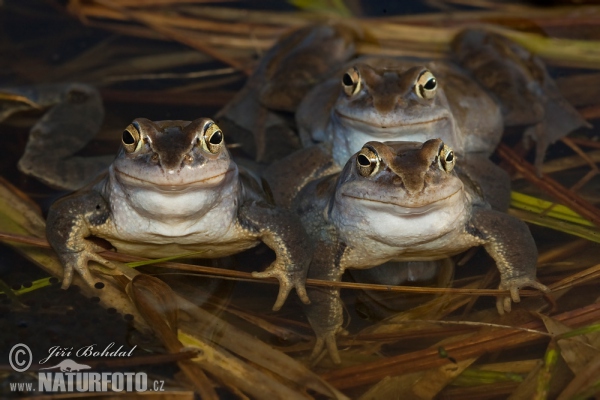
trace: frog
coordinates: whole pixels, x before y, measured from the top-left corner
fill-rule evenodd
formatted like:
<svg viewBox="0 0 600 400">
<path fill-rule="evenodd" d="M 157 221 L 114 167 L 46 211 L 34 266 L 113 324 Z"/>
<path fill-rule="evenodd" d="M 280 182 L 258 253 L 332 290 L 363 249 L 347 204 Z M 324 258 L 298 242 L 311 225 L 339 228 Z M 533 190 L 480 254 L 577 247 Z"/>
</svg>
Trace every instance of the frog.
<svg viewBox="0 0 600 400">
<path fill-rule="evenodd" d="M 488 159 L 502 138 L 505 126 L 526 125 L 525 137 L 537 140 L 535 164 L 539 171 L 546 149 L 550 143 L 578 128 L 590 126 L 562 96 L 539 58 L 517 44 L 490 30 L 467 28 L 457 33 L 449 45 L 450 51 L 446 59 L 433 60 L 403 57 L 363 56 L 350 52 L 358 46 L 345 42 L 347 59 L 334 73 L 320 81 L 312 79 L 310 91 L 303 86 L 305 95 L 301 100 L 285 107 L 285 113 L 294 112 L 297 131 L 303 146 L 311 151 L 297 150 L 290 159 L 285 157 L 289 152 L 278 152 L 281 156 L 274 166 L 265 170 L 265 178 L 275 189 L 274 195 L 280 204 L 287 206 L 303 185 L 313 179 L 341 169 L 349 157 L 368 140 L 425 140 L 440 136 L 462 157 L 463 168 L 482 188 L 488 201 L 498 210 L 507 210 L 510 200 L 510 181 L 507 174 Z M 293 59 L 303 60 L 310 51 L 321 54 L 323 47 L 319 41 L 310 42 L 309 31 L 321 28 L 317 25 L 310 28 L 301 28 L 307 40 L 302 42 L 302 53 L 286 52 L 285 64 L 273 65 L 278 57 L 270 52 L 266 59 L 274 76 L 284 75 Z M 269 91 L 256 93 L 255 101 L 275 113 L 283 111 L 277 107 L 275 83 L 271 83 Z M 281 85 L 283 94 L 289 92 L 297 76 L 288 73 L 288 81 Z M 262 131 L 254 131 L 257 141 L 263 140 Z M 264 75 L 260 66 L 253 77 Z M 369 35 L 354 36 L 358 42 Z M 339 51 L 334 65 L 339 65 Z M 305 168 L 309 162 L 313 169 Z"/>
<path fill-rule="evenodd" d="M 502 112 L 493 99 L 484 89 L 456 67 L 446 62 L 438 61 L 423 65 L 419 62 L 378 57 L 362 57 L 349 63 L 340 78 L 334 77 L 312 89 L 300 103 L 297 113 L 298 130 L 306 149 L 295 153 L 283 160 L 275 162 L 265 173 L 265 177 L 276 189 L 274 194 L 281 204 L 289 205 L 296 193 L 306 182 L 325 174 L 339 171 L 350 156 L 370 140 L 393 140 L 422 141 L 436 137 L 442 138 L 462 159 L 463 167 L 482 188 L 488 200 L 500 211 L 508 208 L 510 193 L 510 182 L 507 174 L 488 159 L 501 139 L 503 130 Z M 302 175 L 294 172 L 301 169 Z"/>
<path fill-rule="evenodd" d="M 477 186 L 459 169 L 459 158 L 453 149 L 437 138 L 421 142 L 394 141 L 390 142 L 369 141 L 351 157 L 339 173 L 316 179 L 307 184 L 294 200 L 292 207 L 299 215 L 316 248 L 308 272 L 308 278 L 339 282 L 345 270 L 366 270 L 391 261 L 421 261 L 440 260 L 479 246 L 483 247 L 495 262 L 500 274 L 499 290 L 507 290 L 510 294 L 497 296 L 496 307 L 500 314 L 511 311 L 512 302 L 520 302 L 519 289 L 529 287 L 548 293 L 548 288 L 536 280 L 537 247 L 527 225 L 518 218 L 494 209 L 486 202 Z M 335 337 L 342 325 L 343 313 L 338 288 L 308 288 L 312 303 L 305 307 L 308 319 L 316 334 L 316 343 L 311 357 L 315 358 L 325 347 L 335 363 L 341 363 Z"/>
<path fill-rule="evenodd" d="M 189 122 L 177 120 L 153 121 L 138 117 L 122 132 L 121 145 L 116 157 L 107 170 L 86 186 L 54 203 L 50 208 L 47 219 L 47 239 L 57 254 L 64 268 L 62 287 L 68 288 L 77 272 L 89 286 L 94 286 L 94 278 L 88 264 L 94 262 L 108 268 L 114 268 L 114 264 L 96 253 L 97 247 L 91 239 L 97 238 L 105 240 L 119 252 L 153 258 L 198 252 L 202 258 L 221 258 L 254 247 L 262 242 L 275 251 L 276 259 L 265 271 L 252 273 L 257 278 L 276 278 L 281 286 L 273 310 L 279 310 L 294 287 L 301 301 L 308 304 L 305 282 L 311 247 L 298 217 L 287 210 L 274 206 L 258 181 L 249 173 L 235 163 L 226 147 L 223 132 L 212 119 L 202 118 Z"/>
</svg>

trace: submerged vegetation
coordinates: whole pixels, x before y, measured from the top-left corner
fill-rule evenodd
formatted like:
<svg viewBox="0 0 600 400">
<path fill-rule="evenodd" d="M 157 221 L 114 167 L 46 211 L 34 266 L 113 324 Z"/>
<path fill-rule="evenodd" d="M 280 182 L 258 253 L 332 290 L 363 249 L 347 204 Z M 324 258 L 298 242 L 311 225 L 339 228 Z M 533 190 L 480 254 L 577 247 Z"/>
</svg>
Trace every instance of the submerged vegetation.
<svg viewBox="0 0 600 400">
<path fill-rule="evenodd" d="M 599 130 L 581 129 L 553 145 L 539 175 L 533 166 L 527 149 L 507 135 L 494 157 L 513 176 L 512 214 L 530 223 L 539 248 L 538 279 L 552 290 L 548 297 L 531 290 L 522 290 L 523 301 L 510 313 L 499 317 L 493 304 L 498 278 L 493 263 L 480 252 L 455 258 L 459 266 L 454 277 L 430 286 L 398 286 L 307 280 L 307 285 L 340 286 L 349 321 L 338 341 L 343 365 L 335 367 L 326 356 L 309 365 L 308 356 L 315 340 L 298 302 L 289 301 L 280 314 L 270 312 L 277 280 L 253 279 L 250 265 L 266 261 L 259 249 L 236 258 L 236 270 L 196 264 L 189 260 L 195 253 L 152 261 L 108 251 L 101 254 L 117 263 L 116 270 L 97 269 L 102 290 L 94 290 L 75 280 L 83 296 L 124 317 L 130 327 L 155 339 L 129 360 L 101 360 L 106 370 L 176 364 L 180 374 L 168 368 L 152 370 L 156 378 L 166 380 L 174 395 L 189 398 L 194 392 L 205 398 L 298 398 L 317 397 L 374 399 L 393 398 L 496 399 L 585 399 L 600 394 L 600 223 Z M 592 125 L 600 118 L 600 5 L 566 5 L 544 8 L 522 4 L 482 0 L 466 11 L 459 0 L 428 1 L 432 12 L 408 15 L 362 16 L 360 1 L 292 1 L 296 9 L 281 11 L 246 8 L 244 4 L 215 0 L 71 0 L 64 4 L 48 0 L 55 12 L 45 17 L 13 0 L 4 2 L 4 18 L 15 16 L 2 43 L 5 72 L 0 72 L 1 86 L 71 81 L 88 82 L 100 87 L 108 115 L 92 152 L 113 154 L 116 133 L 138 113 L 157 119 L 209 116 L 229 101 L 256 64 L 257 58 L 288 30 L 313 22 L 334 20 L 362 30 L 358 53 L 447 59 L 450 40 L 462 27 L 476 25 L 495 30 L 538 54 L 546 62 L 564 95 Z M 30 276 L 14 273 L 22 265 L 4 265 L 0 287 L 4 300 L 2 312 L 22 315 L 64 314 L 73 309 L 87 310 L 87 304 L 62 304 L 57 308 L 32 307 L 62 277 L 62 268 L 46 242 L 44 215 L 48 200 L 60 195 L 16 173 L 15 164 L 30 126 L 41 114 L 37 103 L 0 91 L 0 115 L 7 116 L 16 108 L 27 110 L 6 119 L 1 127 L 5 171 L 12 171 L 0 179 L 0 240 L 22 256 L 18 259 Z M 406 300 L 403 307 L 381 316 L 360 311 L 377 303 L 360 296 L 365 290 Z M 14 30 L 23 23 L 63 26 L 52 38 L 21 37 Z M 77 43 L 84 36 L 86 44 L 55 61 L 47 40 L 63 45 Z M 237 281 L 236 290 L 195 287 L 199 282 Z M 77 335 L 79 320 L 72 318 L 68 330 Z M 123 342 L 136 339 L 110 337 L 112 341 Z M 28 262 L 46 272 L 41 275 Z"/>
</svg>

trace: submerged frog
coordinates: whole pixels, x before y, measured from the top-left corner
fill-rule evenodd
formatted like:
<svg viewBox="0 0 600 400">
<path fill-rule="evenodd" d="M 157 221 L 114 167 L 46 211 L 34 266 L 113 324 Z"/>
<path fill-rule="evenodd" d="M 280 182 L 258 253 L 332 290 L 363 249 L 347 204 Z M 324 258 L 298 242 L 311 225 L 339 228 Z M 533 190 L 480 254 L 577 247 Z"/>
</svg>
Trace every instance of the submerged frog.
<svg viewBox="0 0 600 400">
<path fill-rule="evenodd" d="M 283 36 L 262 58 L 258 66 L 243 88 L 228 105 L 218 112 L 215 118 L 242 149 L 261 163 L 267 163 L 280 158 L 301 147 L 299 139 L 293 128 L 293 113 L 308 91 L 316 84 L 324 80 L 341 67 L 355 52 L 354 41 L 360 35 L 352 28 L 342 25 L 324 24 L 304 27 Z"/>
<path fill-rule="evenodd" d="M 548 288 L 535 280 L 537 256 L 537 248 L 526 224 L 514 217 L 491 209 L 470 180 L 454 168 L 456 159 L 454 152 L 438 138 L 424 142 L 369 142 L 349 160 L 341 172 L 310 182 L 299 194 L 293 206 L 316 245 L 309 271 L 310 278 L 338 281 L 346 269 L 368 269 L 389 261 L 414 261 L 437 260 L 457 254 L 476 246 L 483 246 L 495 261 L 500 274 L 499 289 L 510 290 L 510 296 L 497 298 L 497 309 L 501 314 L 511 310 L 511 301 L 519 302 L 519 289 L 528 286 L 546 292 Z M 342 325 L 343 312 L 338 290 L 315 288 L 309 290 L 312 303 L 307 308 L 308 318 L 316 333 L 318 339 L 312 356 L 318 355 L 325 345 L 333 360 L 340 363 L 334 336 Z"/>
<path fill-rule="evenodd" d="M 217 258 L 237 253 L 255 246 L 262 241 L 276 253 L 276 260 L 263 272 L 253 272 L 256 277 L 276 277 L 281 286 L 273 309 L 279 309 L 293 287 L 303 302 L 308 303 L 305 284 L 310 248 L 306 235 L 297 217 L 269 203 L 260 185 L 234 163 L 225 146 L 223 132 L 211 119 L 200 119 L 193 121 L 167 121 L 153 122 L 146 119 L 136 119 L 123 132 L 121 149 L 106 173 L 88 186 L 55 203 L 49 211 L 46 237 L 57 253 L 64 267 L 63 288 L 70 286 L 74 271 L 80 274 L 87 284 L 94 285 L 94 280 L 87 264 L 92 261 L 111 267 L 111 263 L 95 253 L 94 245 L 87 238 L 96 237 L 109 241 L 118 251 L 149 257 L 161 257 L 202 250 L 202 258 Z"/>
<path fill-rule="evenodd" d="M 84 157 L 76 155 L 98 132 L 105 116 L 100 94 L 93 86 L 79 83 L 67 83 L 63 84 L 43 84 L 39 85 L 7 88 L 0 88 L 0 122 L 19 111 L 48 110 L 31 129 L 25 151 L 18 163 L 18 167 L 22 172 L 35 177 L 47 185 L 60 189 L 75 190 L 82 187 L 110 165 L 115 156 Z"/>
</svg>

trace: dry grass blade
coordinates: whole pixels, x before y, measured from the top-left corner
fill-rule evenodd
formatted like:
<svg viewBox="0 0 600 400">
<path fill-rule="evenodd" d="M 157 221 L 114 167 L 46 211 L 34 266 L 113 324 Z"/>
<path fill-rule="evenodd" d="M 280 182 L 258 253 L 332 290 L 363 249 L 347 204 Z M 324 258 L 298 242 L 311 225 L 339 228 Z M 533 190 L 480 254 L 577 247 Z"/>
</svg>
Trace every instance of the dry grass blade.
<svg viewBox="0 0 600 400">
<path fill-rule="evenodd" d="M 600 350 L 592 345 L 585 335 L 579 335 L 573 337 L 557 339 L 557 343 L 560 349 L 560 354 L 574 374 L 578 374 L 587 367 L 588 363 L 592 361 L 595 357 L 600 356 Z M 548 331 L 554 336 L 558 336 L 572 330 L 570 328 L 550 317 L 540 315 Z"/>
<path fill-rule="evenodd" d="M 301 400 L 307 398 L 300 392 L 296 391 L 268 375 L 255 368 L 251 368 L 245 363 L 224 351 L 213 346 L 204 340 L 200 340 L 196 337 L 185 333 L 180 333 L 179 337 L 186 346 L 199 349 L 199 356 L 194 359 L 194 362 L 200 365 L 214 376 L 219 377 L 224 384 L 235 387 L 254 398 L 284 399 L 294 399 Z"/>
<path fill-rule="evenodd" d="M 192 334 L 196 338 L 200 335 L 216 341 L 219 345 L 240 356 L 292 382 L 296 382 L 326 396 L 342 399 L 346 397 L 312 372 L 308 368 L 282 353 L 222 320 L 217 320 L 209 313 L 182 298 L 178 298 L 180 310 L 188 314 L 192 319 L 180 321 L 181 327 Z"/>
<path fill-rule="evenodd" d="M 600 355 L 596 355 L 575 377 L 560 394 L 556 400 L 566 400 L 571 399 L 578 400 L 582 400 L 590 398 L 595 395 L 600 391 L 600 379 L 598 378 L 600 375 Z"/>
<path fill-rule="evenodd" d="M 541 177 L 537 175 L 533 166 L 518 155 L 506 145 L 500 144 L 498 147 L 498 154 L 514 168 L 518 171 L 529 181 L 581 215 L 593 222 L 596 226 L 600 226 L 600 210 L 589 203 L 551 178 L 545 175 Z"/>
<path fill-rule="evenodd" d="M 126 291 L 140 312 L 161 340 L 169 352 L 176 353 L 182 351 L 184 347 L 177 338 L 178 322 L 178 309 L 176 297 L 168 285 L 154 277 L 139 274 L 135 276 L 127 286 Z M 210 380 L 198 366 L 189 360 L 177 361 L 180 368 L 203 399 L 214 400 L 219 399 Z"/>
<path fill-rule="evenodd" d="M 560 246 L 554 247 L 540 254 L 538 258 L 538 267 L 548 263 L 566 258 L 571 255 L 575 254 L 583 250 L 588 247 L 590 243 L 586 240 L 578 239 Z"/>
<path fill-rule="evenodd" d="M 180 42 L 198 50 L 232 67 L 247 74 L 251 72 L 243 65 L 236 60 L 228 57 L 201 42 L 197 40 L 190 40 L 188 35 L 182 29 L 169 28 L 160 23 L 158 23 L 154 20 L 145 16 L 130 11 L 121 7 L 116 3 L 109 0 L 96 0 L 96 2 L 119 12 L 131 20 L 140 22 L 158 32 L 172 39 Z"/>
<path fill-rule="evenodd" d="M 596 279 L 600 276 L 600 264 L 598 264 L 582 271 L 569 276 L 561 280 L 550 285 L 551 290 L 556 291 L 568 288 Z"/>
<path fill-rule="evenodd" d="M 331 287 L 361 290 L 374 290 L 390 292 L 422 294 L 446 294 L 480 296 L 496 296 L 508 294 L 508 291 L 493 289 L 451 288 L 422 287 L 404 286 L 394 286 L 375 284 L 368 284 L 348 282 L 335 282 L 313 279 L 307 279 L 307 285 L 326 287 Z M 225 278 L 229 277 L 258 282 L 277 284 L 277 279 L 272 279 L 254 278 L 251 273 L 203 266 L 171 262 L 159 262 L 155 266 L 182 271 L 186 271 L 209 274 L 221 278 Z M 9 242 L 26 243 L 44 247 L 49 247 L 47 241 L 23 235 L 0 232 L 0 240 Z M 100 253 L 106 259 L 122 262 L 148 261 L 148 259 L 121 253 L 117 253 L 108 251 Z M 531 290 L 521 290 L 520 295 L 524 297 L 533 296 L 540 296 L 539 292 Z"/>
<path fill-rule="evenodd" d="M 128 103 L 147 104 L 179 105 L 220 107 L 226 104 L 235 94 L 234 92 L 213 90 L 208 93 L 201 92 L 189 93 L 172 93 L 165 91 L 153 91 L 149 90 L 137 91 L 126 91 L 107 89 L 103 89 L 100 93 L 105 101 L 122 102 Z"/>
<path fill-rule="evenodd" d="M 550 386 L 550 382 L 552 378 L 554 368 L 558 360 L 560 353 L 555 341 L 551 340 L 548 346 L 544 359 L 544 364 L 538 376 L 536 391 L 533 397 L 534 400 L 546 400 L 548 397 Z"/>
<path fill-rule="evenodd" d="M 530 212 L 511 208 L 508 213 L 519 218 L 526 222 L 537 225 L 543 226 L 549 228 L 586 239 L 593 242 L 600 242 L 600 230 L 595 228 L 587 227 L 581 225 L 560 220 L 553 218 L 534 212 Z"/>
<path fill-rule="evenodd" d="M 323 377 L 337 387 L 341 389 L 360 386 L 377 381 L 386 375 L 399 375 L 404 373 L 417 371 L 440 366 L 450 362 L 446 359 L 440 357 L 436 347 L 391 357 L 377 361 L 340 369 L 323 374 Z M 445 345 L 445 350 L 457 360 L 462 360 L 498 350 L 522 345 L 536 341 L 544 336 L 535 333 L 523 331 L 492 330 L 471 335 L 468 339 L 463 338 Z M 598 320 L 600 316 L 600 304 L 592 304 L 592 305 L 557 315 L 555 318 L 570 325 L 582 325 Z M 523 328 L 539 330 L 542 326 L 541 322 L 535 321 L 519 326 Z"/>
</svg>

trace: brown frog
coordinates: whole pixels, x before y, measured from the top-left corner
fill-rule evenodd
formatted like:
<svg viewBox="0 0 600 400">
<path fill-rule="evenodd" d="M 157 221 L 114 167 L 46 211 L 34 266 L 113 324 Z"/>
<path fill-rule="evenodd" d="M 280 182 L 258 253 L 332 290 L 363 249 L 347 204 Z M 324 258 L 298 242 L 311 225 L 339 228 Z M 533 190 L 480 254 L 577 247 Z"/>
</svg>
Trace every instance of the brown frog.
<svg viewBox="0 0 600 400">
<path fill-rule="evenodd" d="M 281 52 L 279 45 L 270 50 L 250 81 L 269 82 L 269 90 L 252 92 L 251 99 L 278 116 L 277 111 L 295 111 L 297 127 L 304 147 L 318 143 L 329 143 L 316 151 L 318 155 L 297 155 L 272 168 L 266 175 L 279 201 L 288 205 L 299 188 L 312 179 L 341 168 L 349 156 L 370 140 L 425 140 L 440 136 L 462 157 L 464 169 L 481 187 L 487 199 L 496 209 L 505 210 L 509 202 L 509 180 L 505 173 L 487 160 L 500 140 L 505 126 L 525 124 L 531 126 L 525 133 L 538 141 L 536 164 L 540 166 L 547 144 L 579 127 L 587 125 L 578 113 L 564 100 L 539 59 L 518 45 L 494 33 L 478 29 L 468 29 L 457 35 L 452 42 L 454 61 L 435 61 L 400 58 L 366 57 L 350 61 L 325 78 L 326 74 L 313 74 L 309 80 L 294 72 L 296 65 L 335 66 L 353 57 L 354 44 L 347 39 L 357 39 L 357 35 L 330 34 L 331 42 L 315 40 L 321 36 L 312 33 L 326 29 L 318 25 L 300 30 L 293 35 L 301 45 L 297 52 L 287 47 Z M 249 129 L 266 148 L 272 142 L 280 157 L 288 153 L 276 145 L 276 134 L 267 140 L 263 130 Z M 337 43 L 331 61 L 322 50 L 332 43 Z M 247 126 L 261 126 L 254 111 L 245 115 L 253 122 Z M 289 92 L 295 101 L 278 101 L 281 96 L 286 97 Z M 328 32 L 339 30 L 336 26 L 327 26 Z M 274 80 L 265 79 L 267 67 L 270 75 Z M 276 91 L 278 81 L 282 90 Z M 289 89 L 302 86 L 302 90 Z M 313 53 L 321 57 L 309 57 Z M 239 97 L 234 103 L 241 104 Z"/>
<path fill-rule="evenodd" d="M 519 289 L 528 286 L 547 292 L 547 287 L 535 280 L 537 256 L 537 248 L 526 224 L 514 217 L 490 208 L 471 181 L 455 165 L 457 158 L 454 152 L 439 139 L 431 139 L 425 142 L 368 142 L 347 163 L 341 172 L 312 181 L 301 190 L 293 206 L 315 243 L 315 251 L 309 270 L 309 278 L 339 281 L 345 269 L 368 269 L 389 261 L 418 261 L 437 260 L 454 255 L 476 246 L 483 246 L 495 261 L 500 274 L 500 289 L 508 290 L 510 295 L 497 298 L 497 309 L 501 314 L 511 310 L 511 301 L 519 302 Z M 338 289 L 309 288 L 312 304 L 306 307 L 308 318 L 318 336 L 313 355 L 318 355 L 325 345 L 334 362 L 340 362 L 334 335 L 342 325 L 343 314 Z"/>
<path fill-rule="evenodd" d="M 117 156 L 106 172 L 86 187 L 56 202 L 50 209 L 47 224 L 47 238 L 59 257 L 64 267 L 63 288 L 70 286 L 74 271 L 80 274 L 87 284 L 94 286 L 94 278 L 88 267 L 90 261 L 109 267 L 111 263 L 97 254 L 95 247 L 89 238 L 95 237 L 107 240 L 117 251 L 148 257 L 160 257 L 202 251 L 202 258 L 218 258 L 237 253 L 263 242 L 276 253 L 276 260 L 263 272 L 254 272 L 255 277 L 276 277 L 281 287 L 273 309 L 280 309 L 293 287 L 303 302 L 309 302 L 304 286 L 311 249 L 299 219 L 291 213 L 272 205 L 258 183 L 232 160 L 225 144 L 223 132 L 211 119 L 200 119 L 193 121 L 162 121 L 154 122 L 141 118 L 133 121 L 123 132 L 121 147 Z"/>
</svg>

